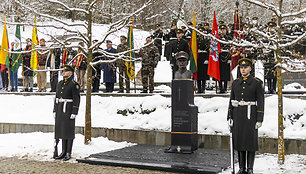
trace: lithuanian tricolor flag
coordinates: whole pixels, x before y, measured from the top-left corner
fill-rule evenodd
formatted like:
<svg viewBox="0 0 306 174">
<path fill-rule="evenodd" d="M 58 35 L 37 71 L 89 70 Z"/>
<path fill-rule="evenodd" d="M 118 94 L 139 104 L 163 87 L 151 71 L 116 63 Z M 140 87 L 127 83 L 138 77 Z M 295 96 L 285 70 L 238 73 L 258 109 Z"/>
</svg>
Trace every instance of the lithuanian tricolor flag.
<svg viewBox="0 0 306 174">
<path fill-rule="evenodd" d="M 36 27 L 37 19 L 35 15 L 34 25 L 32 37 L 32 49 L 35 49 L 37 45 L 39 45 L 38 37 L 37 32 L 37 25 Z M 31 54 L 31 67 L 33 70 L 37 70 L 38 62 L 37 51 L 32 51 Z"/>
<path fill-rule="evenodd" d="M 193 78 L 194 77 L 196 81 L 197 79 L 197 74 L 198 68 L 197 66 L 198 52 L 197 38 L 196 31 L 194 30 L 192 30 L 192 38 L 191 36 L 189 51 L 190 49 L 190 70 L 193 74 Z M 193 27 L 196 28 L 195 14 L 193 11 Z"/>
<path fill-rule="evenodd" d="M 3 64 L 4 65 L 6 61 L 8 53 L 9 47 L 8 35 L 7 31 L 7 27 L 6 22 L 5 24 L 4 22 L 4 27 L 3 32 L 2 41 L 0 53 L 0 64 Z M 3 21 L 5 22 L 5 15 L 3 12 Z"/>
</svg>

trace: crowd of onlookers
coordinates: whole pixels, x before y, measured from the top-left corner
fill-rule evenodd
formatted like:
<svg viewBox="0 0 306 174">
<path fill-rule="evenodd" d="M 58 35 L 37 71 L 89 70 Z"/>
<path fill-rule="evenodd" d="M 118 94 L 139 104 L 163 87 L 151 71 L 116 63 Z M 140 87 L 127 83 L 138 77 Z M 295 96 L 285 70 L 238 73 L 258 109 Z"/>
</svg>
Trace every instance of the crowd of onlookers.
<svg viewBox="0 0 306 174">
<path fill-rule="evenodd" d="M 32 42 L 29 37 L 26 41 L 26 46 L 18 60 L 13 59 L 13 53 L 9 53 L 9 66 L 1 65 L 0 87 L 2 91 L 37 92 L 47 92 L 47 72 L 49 71 L 50 92 L 55 92 L 59 77 L 60 69 L 66 64 L 72 65 L 75 69 L 74 79 L 79 83 L 81 92 L 86 90 L 87 78 L 92 77 L 92 92 L 99 92 L 101 81 L 101 77 L 105 86 L 105 92 L 113 92 L 118 77 L 119 87 L 119 93 L 130 93 L 130 78 L 127 72 L 129 70 L 125 62 L 121 59 L 114 62 L 99 64 L 95 64 L 92 69 L 92 74 L 88 75 L 86 71 L 87 67 L 87 60 L 82 48 L 84 48 L 84 43 L 80 41 L 78 49 L 74 49 L 68 42 L 64 48 L 57 48 L 48 50 L 45 39 L 40 39 L 37 54 L 38 66 L 36 71 L 31 68 L 31 56 Z M 192 32 L 192 29 L 186 26 L 177 27 L 177 23 L 173 23 L 168 31 L 163 30 L 158 23 L 153 33 L 146 38 L 145 46 L 135 53 L 135 57 L 142 57 L 141 62 L 142 66 L 141 73 L 143 88 L 142 93 L 153 93 L 154 89 L 154 70 L 160 60 L 162 55 L 170 62 L 173 73 L 178 70 L 175 59 L 175 53 L 182 51 L 189 53 L 189 44 Z M 205 93 L 205 89 L 210 87 L 206 82 L 212 79 L 207 73 L 208 62 L 209 58 L 210 38 L 202 35 L 198 33 L 197 37 L 198 49 L 198 56 L 197 93 Z M 276 89 L 275 57 L 273 51 L 269 50 L 258 50 L 251 48 L 245 48 L 243 57 L 247 57 L 253 60 L 263 59 L 265 70 L 264 74 L 268 88 L 268 93 L 275 93 Z M 231 69 L 232 57 L 234 53 L 233 48 L 225 44 L 221 44 L 221 53 L 219 54 L 220 78 L 218 85 L 220 93 L 226 93 L 228 87 L 227 83 L 232 80 Z M 256 28 L 260 31 L 264 32 L 268 35 L 272 36 L 276 34 L 276 23 L 272 21 L 265 25 L 258 24 L 257 18 L 253 18 L 252 24 L 241 24 L 245 40 L 255 43 L 258 41 L 258 37 L 248 31 L 252 28 Z M 129 50 L 126 36 L 120 36 L 120 43 L 115 49 L 110 39 L 106 41 L 106 49 L 99 48 L 94 50 L 93 55 L 93 61 L 112 59 L 103 55 L 101 52 L 103 50 L 109 53 L 117 53 Z M 227 25 L 223 22 L 219 20 L 219 35 L 221 40 L 234 40 L 234 25 L 231 24 Z M 302 34 L 306 31 L 306 24 L 302 25 L 286 26 L 283 29 L 284 38 L 292 36 L 298 36 Z M 306 39 L 302 39 L 301 41 L 288 49 L 294 55 L 305 56 L 305 50 Z M 198 30 L 207 34 L 212 32 L 209 23 L 200 23 L 197 27 Z M 33 88 L 35 76 L 37 79 L 37 90 Z M 17 61 L 21 61 L 20 68 L 14 66 Z M 18 72 L 21 68 L 21 77 L 18 77 Z M 14 42 L 11 42 L 11 48 L 14 48 Z M 192 23 L 188 21 L 188 25 L 191 27 Z M 262 42 L 270 42 L 263 39 Z M 99 40 L 94 40 L 94 44 Z M 103 70 L 103 78 L 101 75 Z"/>
</svg>

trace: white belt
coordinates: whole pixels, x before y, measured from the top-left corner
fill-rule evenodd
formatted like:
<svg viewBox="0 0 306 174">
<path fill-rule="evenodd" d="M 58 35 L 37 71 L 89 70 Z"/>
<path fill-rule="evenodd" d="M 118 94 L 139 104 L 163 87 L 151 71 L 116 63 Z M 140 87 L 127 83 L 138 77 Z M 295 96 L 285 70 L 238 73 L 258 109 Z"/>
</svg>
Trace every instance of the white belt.
<svg viewBox="0 0 306 174">
<path fill-rule="evenodd" d="M 198 53 L 207 53 L 207 51 L 205 50 L 198 50 Z"/>
<path fill-rule="evenodd" d="M 244 106 L 248 106 L 247 113 L 247 118 L 250 119 L 251 110 L 251 106 L 253 105 L 257 105 L 257 102 L 255 101 L 243 101 L 231 100 L 231 101 L 233 107 Z"/>
<path fill-rule="evenodd" d="M 60 98 L 56 98 L 56 102 L 57 104 L 60 103 L 64 103 L 63 108 L 63 113 L 67 112 L 66 111 L 66 104 L 69 102 L 71 102 L 72 104 L 73 100 L 71 99 L 66 99 Z"/>
</svg>

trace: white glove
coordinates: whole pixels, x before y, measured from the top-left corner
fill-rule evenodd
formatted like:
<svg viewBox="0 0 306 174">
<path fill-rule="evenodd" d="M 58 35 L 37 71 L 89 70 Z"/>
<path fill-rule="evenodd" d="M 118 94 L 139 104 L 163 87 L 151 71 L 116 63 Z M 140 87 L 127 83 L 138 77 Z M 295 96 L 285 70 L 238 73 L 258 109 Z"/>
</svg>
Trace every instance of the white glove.
<svg viewBox="0 0 306 174">
<path fill-rule="evenodd" d="M 75 119 L 77 115 L 73 114 L 72 113 L 70 119 Z"/>
<path fill-rule="evenodd" d="M 233 121 L 234 120 L 230 119 L 229 118 L 228 122 L 229 129 L 230 131 L 233 125 Z"/>
<path fill-rule="evenodd" d="M 255 129 L 257 129 L 261 127 L 262 126 L 262 122 L 256 122 Z"/>
<path fill-rule="evenodd" d="M 56 117 L 56 113 L 54 111 L 53 114 L 54 120 Z"/>
<path fill-rule="evenodd" d="M 231 100 L 232 106 L 234 107 L 238 107 L 239 102 L 236 100 Z"/>
</svg>

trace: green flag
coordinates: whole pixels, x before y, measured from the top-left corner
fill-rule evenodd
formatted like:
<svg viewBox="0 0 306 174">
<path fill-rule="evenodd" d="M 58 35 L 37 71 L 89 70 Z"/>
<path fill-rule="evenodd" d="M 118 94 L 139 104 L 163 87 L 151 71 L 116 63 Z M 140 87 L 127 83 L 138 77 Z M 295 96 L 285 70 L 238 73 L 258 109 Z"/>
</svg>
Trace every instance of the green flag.
<svg viewBox="0 0 306 174">
<path fill-rule="evenodd" d="M 21 53 L 12 53 L 8 55 L 12 60 L 11 61 L 11 67 L 10 67 L 13 72 L 17 72 L 19 67 L 22 60 L 22 58 Z M 20 29 L 20 25 L 18 24 L 17 23 L 16 28 L 14 43 L 14 49 L 12 50 L 16 51 L 14 52 L 21 51 L 22 47 L 21 46 L 21 40 Z M 6 62 L 6 66 L 9 67 L 9 59 L 7 59 Z"/>
</svg>

